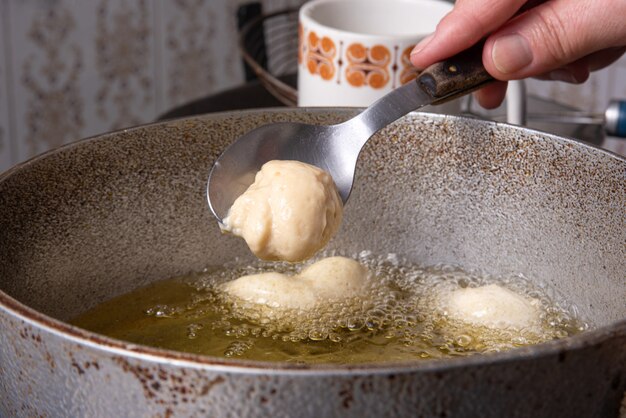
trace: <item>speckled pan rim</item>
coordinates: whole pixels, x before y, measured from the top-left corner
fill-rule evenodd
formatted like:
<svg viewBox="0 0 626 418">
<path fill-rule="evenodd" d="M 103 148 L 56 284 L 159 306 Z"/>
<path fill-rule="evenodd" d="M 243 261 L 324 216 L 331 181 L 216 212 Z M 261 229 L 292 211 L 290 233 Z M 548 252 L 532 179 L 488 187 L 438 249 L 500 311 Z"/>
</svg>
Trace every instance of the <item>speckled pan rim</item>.
<svg viewBox="0 0 626 418">
<path fill-rule="evenodd" d="M 579 349 L 598 344 L 619 335 L 626 335 L 626 318 L 606 326 L 563 339 L 504 352 L 470 357 L 412 362 L 392 362 L 350 365 L 330 364 L 297 365 L 286 363 L 253 361 L 213 357 L 162 349 L 125 342 L 82 329 L 51 317 L 29 307 L 0 290 L 0 310 L 43 331 L 104 352 L 159 363 L 233 373 L 320 375 L 346 375 L 397 374 L 435 371 L 507 362 L 538 357 L 557 356 L 571 350 Z M 237 115 L 241 116 L 274 113 L 323 113 L 336 112 L 350 116 L 359 108 L 320 108 L 276 108 L 217 113 L 176 119 L 142 125 L 78 140 L 34 157 L 0 174 L 0 182 L 41 159 L 56 153 L 97 140 L 105 140 L 122 132 L 128 132 L 155 125 L 199 119 L 223 119 Z M 503 123 L 447 115 L 413 112 L 412 116 L 423 116 L 433 119 L 450 119 L 496 126 L 538 135 L 548 140 L 562 141 L 603 153 L 626 164 L 625 158 L 596 146 L 579 140 Z"/>
</svg>

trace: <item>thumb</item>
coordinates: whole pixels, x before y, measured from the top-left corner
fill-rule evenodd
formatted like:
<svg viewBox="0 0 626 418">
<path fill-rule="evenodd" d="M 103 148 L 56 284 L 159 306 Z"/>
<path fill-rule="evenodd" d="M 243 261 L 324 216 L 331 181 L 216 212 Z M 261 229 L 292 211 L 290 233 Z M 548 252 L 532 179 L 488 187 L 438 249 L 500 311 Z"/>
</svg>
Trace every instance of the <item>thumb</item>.
<svg viewBox="0 0 626 418">
<path fill-rule="evenodd" d="M 535 76 L 554 71 L 571 71 L 571 81 L 584 81 L 588 73 L 588 68 L 580 69 L 581 58 L 604 49 L 626 45 L 626 26 L 623 22 L 623 18 L 626 14 L 626 1 L 576 0 L 548 0 L 548 1 L 516 17 L 487 39 L 483 53 L 483 62 L 488 72 L 498 79 L 503 80 L 518 79 Z M 576 65 L 567 65 L 579 61 Z"/>
</svg>

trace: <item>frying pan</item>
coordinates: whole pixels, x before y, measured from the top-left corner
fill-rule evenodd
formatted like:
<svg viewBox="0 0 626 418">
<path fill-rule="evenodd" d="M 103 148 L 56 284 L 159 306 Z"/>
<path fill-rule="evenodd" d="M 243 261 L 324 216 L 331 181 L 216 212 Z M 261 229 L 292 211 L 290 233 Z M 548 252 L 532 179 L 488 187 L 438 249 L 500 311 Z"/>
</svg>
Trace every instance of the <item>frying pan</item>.
<svg viewBox="0 0 626 418">
<path fill-rule="evenodd" d="M 68 325 L 65 321 L 105 300 L 151 282 L 234 260 L 253 260 L 242 240 L 221 234 L 204 200 L 207 176 L 214 160 L 230 142 L 253 127 L 276 121 L 334 124 L 355 115 L 354 109 L 297 109 L 248 111 L 205 115 L 123 130 L 76 142 L 15 167 L 0 176 L 0 416 L 131 416 L 416 417 L 528 417 L 612 417 L 624 412 L 626 377 L 626 159 L 581 142 L 505 124 L 449 116 L 413 113 L 386 128 L 369 141 L 360 158 L 354 190 L 347 204 L 342 228 L 329 245 L 346 253 L 368 250 L 380 254 L 394 253 L 424 265 L 447 263 L 496 275 L 520 273 L 556 291 L 574 304 L 593 328 L 573 337 L 501 353 L 443 360 L 357 365 L 300 365 L 215 358 L 167 351 L 115 340 Z"/>
</svg>

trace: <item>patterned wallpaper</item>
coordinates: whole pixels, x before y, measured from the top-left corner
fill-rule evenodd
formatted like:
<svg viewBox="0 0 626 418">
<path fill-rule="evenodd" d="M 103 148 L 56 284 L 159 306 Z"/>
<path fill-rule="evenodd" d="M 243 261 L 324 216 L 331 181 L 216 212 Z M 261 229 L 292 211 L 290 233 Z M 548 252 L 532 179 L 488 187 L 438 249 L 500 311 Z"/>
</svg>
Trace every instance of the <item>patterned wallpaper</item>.
<svg viewBox="0 0 626 418">
<path fill-rule="evenodd" d="M 221 0 L 0 0 L 0 172 L 17 163 L 49 149 L 77 139 L 116 129 L 152 121 L 166 111 L 180 104 L 241 83 L 243 79 L 241 59 L 236 48 L 236 9 L 244 1 Z M 265 0 L 263 6 L 266 11 L 298 6 L 303 0 Z"/>
<path fill-rule="evenodd" d="M 180 104 L 241 83 L 243 79 L 241 60 L 236 47 L 236 9 L 243 0 L 0 0 L 0 172 L 21 161 L 49 149 L 77 139 L 116 129 L 152 121 L 166 111 Z M 626 97 L 626 59 L 622 59 L 618 64 L 593 76 L 588 84 L 573 87 L 560 83 L 531 82 L 528 91 L 575 105 L 584 110 L 601 111 L 611 97 Z M 265 11 L 298 6 L 304 0 L 263 0 Z"/>
</svg>

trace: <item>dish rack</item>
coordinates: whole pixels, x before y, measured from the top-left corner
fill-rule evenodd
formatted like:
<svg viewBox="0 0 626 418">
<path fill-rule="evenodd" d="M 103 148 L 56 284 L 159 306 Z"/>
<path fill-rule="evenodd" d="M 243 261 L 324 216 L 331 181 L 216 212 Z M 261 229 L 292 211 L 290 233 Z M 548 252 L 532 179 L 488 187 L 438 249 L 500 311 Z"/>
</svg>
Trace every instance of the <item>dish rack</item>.
<svg viewBox="0 0 626 418">
<path fill-rule="evenodd" d="M 241 27 L 239 34 L 239 49 L 245 62 L 258 78 L 260 82 L 274 97 L 287 106 L 297 106 L 297 80 L 298 20 L 298 9 L 286 9 L 276 12 L 257 16 Z"/>
</svg>

